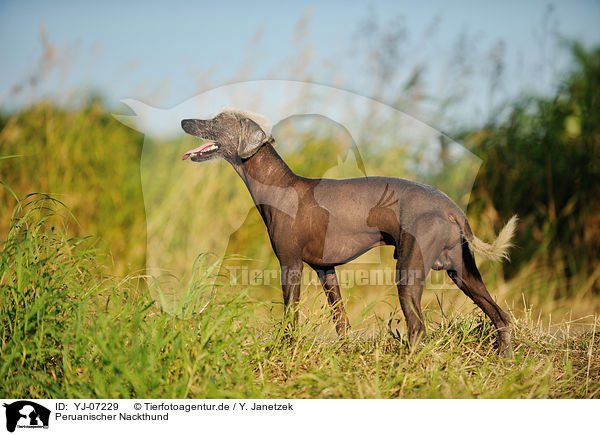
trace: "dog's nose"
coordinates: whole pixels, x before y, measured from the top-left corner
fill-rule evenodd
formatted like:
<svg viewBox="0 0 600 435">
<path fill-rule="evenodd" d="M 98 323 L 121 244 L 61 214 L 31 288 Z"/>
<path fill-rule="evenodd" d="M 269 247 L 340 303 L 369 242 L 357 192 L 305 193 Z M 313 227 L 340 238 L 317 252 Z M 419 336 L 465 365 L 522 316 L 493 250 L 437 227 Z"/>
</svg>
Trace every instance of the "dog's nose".
<svg viewBox="0 0 600 435">
<path fill-rule="evenodd" d="M 183 130 L 187 133 L 191 135 L 197 136 L 200 130 L 200 125 L 202 121 L 195 119 L 185 119 L 181 121 L 181 126 Z"/>
<path fill-rule="evenodd" d="M 190 128 L 193 122 L 193 120 L 191 119 L 185 119 L 181 121 L 181 126 L 184 131 L 189 128 Z"/>
</svg>

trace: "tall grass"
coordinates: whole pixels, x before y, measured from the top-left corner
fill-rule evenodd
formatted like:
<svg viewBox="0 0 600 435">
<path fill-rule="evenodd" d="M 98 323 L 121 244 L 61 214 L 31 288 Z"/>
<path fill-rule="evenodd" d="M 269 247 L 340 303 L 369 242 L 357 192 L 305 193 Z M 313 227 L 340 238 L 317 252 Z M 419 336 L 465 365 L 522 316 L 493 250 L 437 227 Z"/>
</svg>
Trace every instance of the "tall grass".
<svg viewBox="0 0 600 435">
<path fill-rule="evenodd" d="M 157 307 L 147 288 L 140 287 L 135 277 L 120 279 L 103 276 L 95 250 L 86 247 L 85 239 L 71 239 L 58 227 L 48 223 L 57 215 L 48 212 L 55 201 L 45 196 L 33 195 L 18 203 L 8 234 L 0 252 L 0 328 L 2 335 L 0 376 L 3 380 L 2 395 L 37 397 L 119 397 L 159 395 L 169 397 L 186 397 L 195 394 L 232 397 L 251 380 L 252 367 L 242 367 L 239 351 L 243 343 L 253 337 L 247 325 L 250 313 L 243 302 L 243 293 L 227 299 L 210 288 L 200 285 L 207 270 L 200 269 L 195 281 L 188 286 L 178 306 L 170 306 L 176 315 L 168 314 Z M 239 385 L 221 374 L 235 370 Z M 201 379 L 202 388 L 198 390 L 197 379 Z"/>
<path fill-rule="evenodd" d="M 516 361 L 506 362 L 497 358 L 492 325 L 480 315 L 445 314 L 439 322 L 429 322 L 430 335 L 424 343 L 412 349 L 382 321 L 368 333 L 354 333 L 344 339 L 328 339 L 319 331 L 329 320 L 327 312 L 308 318 L 290 340 L 278 318 L 255 316 L 258 305 L 243 291 L 206 284 L 217 268 L 209 255 L 198 258 L 191 281 L 182 284 L 181 299 L 161 302 L 160 288 L 149 289 L 155 280 L 148 276 L 149 286 L 140 286 L 137 277 L 117 278 L 105 275 L 97 260 L 100 253 L 88 239 L 70 238 L 64 233 L 62 207 L 46 195 L 31 195 L 18 203 L 0 253 L 0 394 L 4 397 L 69 397 L 73 398 L 182 397 L 358 398 L 531 397 L 600 397 L 600 318 L 587 318 L 587 327 L 577 332 L 569 322 L 545 327 L 527 312 L 515 320 Z"/>
<path fill-rule="evenodd" d="M 585 292 L 600 294 L 600 201 L 600 185 L 597 181 L 600 176 L 600 117 L 597 110 L 600 105 L 600 48 L 587 49 L 573 42 L 570 46 L 572 57 L 572 70 L 565 74 L 555 94 L 547 98 L 528 95 L 512 102 L 484 128 L 466 136 L 466 141 L 484 161 L 473 192 L 473 210 L 481 214 L 496 214 L 496 227 L 516 212 L 522 218 L 511 265 L 507 266 L 507 272 L 514 277 L 527 263 L 536 263 L 539 269 L 545 267 L 552 282 L 562 275 L 560 287 L 544 295 L 549 298 L 561 298 Z"/>
<path fill-rule="evenodd" d="M 313 284 L 303 287 L 302 326 L 292 341 L 283 339 L 279 285 L 242 287 L 216 279 L 221 261 L 207 255 L 199 257 L 189 277 L 175 281 L 175 292 L 162 287 L 161 277 L 145 275 L 146 231 L 164 231 L 177 249 L 194 229 L 186 218 L 191 207 L 208 229 L 195 236 L 229 245 L 226 254 L 242 254 L 249 268 L 278 269 L 262 221 L 242 183 L 227 164 L 214 162 L 201 168 L 214 181 L 199 188 L 165 183 L 180 150 L 188 148 L 190 138 L 160 144 L 172 147 L 172 159 L 156 162 L 150 174 L 159 190 L 142 192 L 140 164 L 143 137 L 114 120 L 100 99 L 67 110 L 44 100 L 14 113 L 0 115 L 0 202 L 0 390 L 4 396 L 75 397 L 600 397 L 599 339 L 598 188 L 598 52 L 574 46 L 574 69 L 553 98 L 527 98 L 508 108 L 508 116 L 495 118 L 485 128 L 469 127 L 463 138 L 484 161 L 468 212 L 476 235 L 489 241 L 508 217 L 517 212 L 522 221 L 511 265 L 479 264 L 490 293 L 513 315 L 517 360 L 508 364 L 497 359 L 491 326 L 459 291 L 426 290 L 423 300 L 430 336 L 423 344 L 412 349 L 405 344 L 395 287 L 356 285 L 342 289 L 354 331 L 347 339 L 336 340 L 321 288 Z M 307 133 L 293 155 L 283 155 L 295 171 L 306 176 L 322 177 L 341 152 L 337 138 Z M 364 163 L 370 175 L 395 175 L 405 150 L 398 148 L 365 150 Z M 191 242 L 187 244 L 189 251 L 169 250 L 175 264 L 200 254 Z M 431 177 L 451 178 L 450 185 L 459 184 L 465 168 L 457 167 Z M 379 263 L 372 261 L 368 268 L 395 267 L 387 246 Z M 145 209 L 154 200 L 160 207 L 159 220 L 146 222 Z M 227 219 L 215 222 L 209 211 L 223 207 Z M 29 192 L 53 192 L 51 196 Z"/>
<path fill-rule="evenodd" d="M 42 101 L 22 111 L 6 116 L 0 116 L 0 148 L 3 158 L 0 162 L 0 180 L 7 184 L 19 195 L 23 196 L 31 192 L 52 192 L 53 196 L 68 205 L 77 217 L 77 223 L 73 220 L 67 228 L 70 235 L 81 236 L 94 233 L 113 256 L 108 259 L 115 272 L 122 274 L 132 270 L 139 270 L 144 266 L 146 229 L 140 179 L 139 159 L 142 148 L 142 136 L 121 124 L 112 117 L 100 100 L 93 100 L 76 109 L 62 109 L 52 105 L 50 101 Z M 6 234 L 15 199 L 3 188 L 0 192 L 0 232 Z"/>
<path fill-rule="evenodd" d="M 175 243 L 177 249 L 168 250 L 168 257 L 174 261 L 186 260 L 184 267 L 189 268 L 194 257 L 199 253 L 194 243 L 186 242 L 187 251 L 179 250 L 181 238 L 200 237 L 228 245 L 227 255 L 242 255 L 250 259 L 243 262 L 250 268 L 278 270 L 278 266 L 260 216 L 252 208 L 252 202 L 242 182 L 225 162 L 203 165 L 201 169 L 215 181 L 198 189 L 194 185 L 172 186 L 165 181 L 172 161 L 178 161 L 178 151 L 190 146 L 189 138 L 163 145 L 173 151 L 171 160 L 157 161 L 151 174 L 163 191 L 146 191 L 142 200 L 140 175 L 141 136 L 111 118 L 98 100 L 86 108 L 74 110 L 57 109 L 46 102 L 4 119 L 0 137 L 3 153 L 11 157 L 0 160 L 1 181 L 8 183 L 20 196 L 32 191 L 52 191 L 72 209 L 78 219 L 66 222 L 65 231 L 70 238 L 93 234 L 97 244 L 110 253 L 95 260 L 110 267 L 110 272 L 122 277 L 143 271 L 146 255 L 146 220 L 144 204 L 156 198 L 163 216 L 157 221 L 148 221 L 148 231 L 172 231 L 165 237 Z M 600 310 L 600 301 L 595 290 L 598 280 L 597 266 L 591 273 L 578 273 L 566 281 L 560 255 L 549 266 L 544 251 L 546 244 L 534 237 L 530 241 L 527 234 L 520 234 L 519 246 L 511 252 L 516 259 L 507 280 L 503 278 L 504 265 L 480 263 L 484 280 L 501 305 L 517 311 L 524 308 L 522 296 L 534 307 L 534 314 L 553 315 L 555 319 L 583 316 Z M 395 286 L 344 285 L 342 290 L 351 320 L 362 319 L 356 326 L 369 328 L 378 318 L 400 317 Z M 306 176 L 320 176 L 333 164 L 341 151 L 332 146 L 332 137 L 306 135 L 302 141 L 303 147 L 286 157 L 293 169 Z M 481 188 L 485 183 L 480 182 L 471 210 L 470 219 L 479 238 L 492 240 L 502 222 L 501 214 L 492 205 L 501 206 L 504 202 L 489 198 Z M 438 297 L 442 302 L 443 310 L 468 313 L 473 307 L 463 295 L 449 283 L 452 290 L 441 292 L 430 289 L 425 292 L 423 303 L 432 309 L 432 320 L 439 320 Z M 387 160 L 372 150 L 363 155 L 369 174 L 391 174 L 393 170 L 388 162 L 399 160 L 391 157 L 395 150 L 386 150 Z M 249 291 L 252 300 L 280 302 L 281 291 L 275 278 L 270 286 L 253 286 Z M 303 297 L 315 302 L 305 307 L 306 316 L 319 311 L 325 303 L 322 292 L 317 284 L 303 289 Z M 0 194 L 2 231 L 6 234 L 15 198 L 4 188 Z M 357 265 L 369 269 L 394 268 L 391 252 L 382 247 L 381 260 L 371 251 L 374 261 Z M 193 231 L 187 218 L 191 209 L 198 221 L 210 224 L 210 231 Z M 227 197 L 225 214 L 229 220 L 213 220 L 210 210 L 222 210 L 222 199 Z M 521 254 L 525 247 L 537 244 L 536 255 L 525 260 Z M 241 227 L 236 231 L 232 222 L 240 218 Z M 372 316 L 361 316 L 362 311 L 370 307 Z M 340 269 L 350 271 L 356 266 L 348 265 Z M 275 304 L 275 313 L 279 313 L 281 305 Z M 257 312 L 262 316 L 267 310 L 260 308 Z M 526 223 L 530 222 L 526 215 L 520 215 Z M 568 283 L 572 291 L 564 291 Z"/>
<path fill-rule="evenodd" d="M 173 149 L 171 158 L 153 163 L 148 175 L 160 189 L 146 189 L 142 198 L 140 159 L 143 142 L 142 136 L 114 120 L 100 100 L 92 100 L 77 109 L 63 109 L 44 101 L 13 114 L 0 116 L 0 179 L 22 196 L 30 192 L 50 192 L 72 209 L 78 223 L 71 222 L 65 231 L 71 236 L 95 235 L 111 255 L 103 257 L 115 274 L 122 276 L 143 270 L 146 258 L 162 249 L 147 245 L 146 233 L 162 232 L 173 245 L 164 257 L 188 269 L 198 250 L 191 237 L 201 237 L 211 247 L 228 246 L 228 253 L 252 258 L 256 269 L 278 269 L 262 223 L 242 182 L 224 162 L 203 165 L 201 171 L 213 182 L 202 185 L 174 185 L 168 175 L 174 171 L 199 170 L 191 165 L 174 169 L 179 153 L 191 144 L 190 138 L 161 143 L 161 147 Z M 521 294 L 538 309 L 562 316 L 571 312 L 581 315 L 600 310 L 597 222 L 600 215 L 597 208 L 597 133 L 599 124 L 593 108 L 598 96 L 597 75 L 598 53 L 575 48 L 574 70 L 568 75 L 554 99 L 531 98 L 509 109 L 507 119 L 500 117 L 483 129 L 470 129 L 464 140 L 485 160 L 473 192 L 468 214 L 477 236 L 490 241 L 510 215 L 517 213 L 521 219 L 516 246 L 511 252 L 512 263 L 501 266 L 483 263 L 481 268 L 486 282 L 499 301 L 521 306 Z M 295 171 L 306 176 L 322 176 L 342 152 L 338 136 L 309 132 L 301 137 L 301 147 L 284 156 Z M 400 146 L 396 148 L 361 150 L 368 175 L 397 175 L 405 150 Z M 356 316 L 373 301 L 382 299 L 397 308 L 395 290 L 356 286 L 345 290 L 352 316 Z M 0 232 L 6 234 L 14 200 L 7 190 L 0 190 Z M 262 286 L 251 291 L 260 300 L 279 300 L 279 288 Z M 465 169 L 458 167 L 432 176 L 449 178 L 448 185 L 459 185 Z M 379 263 L 374 260 L 372 268 L 394 267 L 390 254 L 384 252 Z M 202 227 L 210 226 L 210 231 L 193 231 L 190 209 Z M 159 219 L 146 220 L 145 209 L 155 204 Z M 453 305 L 462 295 L 449 292 L 444 300 Z M 425 303 L 432 305 L 436 302 L 433 292 L 426 292 Z M 210 210 L 222 210 L 223 219 L 214 220 Z M 381 317 L 395 309 L 379 304 Z M 356 172 L 343 175 L 362 175 Z"/>
</svg>

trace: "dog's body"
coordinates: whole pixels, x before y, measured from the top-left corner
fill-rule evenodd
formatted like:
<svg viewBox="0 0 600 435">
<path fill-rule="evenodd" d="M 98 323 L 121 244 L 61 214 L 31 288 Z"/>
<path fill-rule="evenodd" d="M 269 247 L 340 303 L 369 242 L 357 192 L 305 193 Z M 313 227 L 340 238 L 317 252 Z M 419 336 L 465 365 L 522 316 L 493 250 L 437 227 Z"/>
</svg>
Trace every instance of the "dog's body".
<svg viewBox="0 0 600 435">
<path fill-rule="evenodd" d="M 408 325 L 409 340 L 412 344 L 426 334 L 420 304 L 424 281 L 430 269 L 445 270 L 453 280 L 491 319 L 498 331 L 500 353 L 509 358 L 512 354 L 509 329 L 509 318 L 494 301 L 487 291 L 475 263 L 472 250 L 496 260 L 505 257 L 517 221 L 514 217 L 505 227 L 494 244 L 488 245 L 475 237 L 463 212 L 444 194 L 433 187 L 402 179 L 386 177 L 368 177 L 340 180 L 303 178 L 293 173 L 273 148 L 274 140 L 261 119 L 245 112 L 223 111 L 210 120 L 183 120 L 182 127 L 188 134 L 216 141 L 187 152 L 184 157 L 200 162 L 219 156 L 230 162 L 245 183 L 265 223 L 273 249 L 280 262 L 284 304 L 297 315 L 296 307 L 300 296 L 300 280 L 303 261 L 317 272 L 333 311 L 337 331 L 341 334 L 349 327 L 334 267 L 350 261 L 376 246 L 391 245 L 395 247 L 394 256 L 397 260 L 397 281 L 400 302 Z"/>
</svg>

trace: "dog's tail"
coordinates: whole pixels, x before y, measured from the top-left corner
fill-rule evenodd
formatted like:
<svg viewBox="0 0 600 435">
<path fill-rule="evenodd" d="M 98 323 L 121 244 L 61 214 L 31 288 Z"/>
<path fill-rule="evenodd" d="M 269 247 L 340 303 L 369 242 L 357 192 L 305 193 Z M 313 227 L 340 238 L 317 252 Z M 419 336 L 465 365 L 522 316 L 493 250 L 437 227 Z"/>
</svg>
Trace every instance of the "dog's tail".
<svg viewBox="0 0 600 435">
<path fill-rule="evenodd" d="M 514 215 L 503 228 L 494 242 L 490 244 L 481 240 L 474 235 L 471 230 L 466 219 L 461 227 L 462 232 L 472 252 L 477 253 L 492 261 L 500 261 L 503 259 L 509 259 L 508 251 L 513 245 L 511 241 L 515 232 L 518 219 L 517 215 Z"/>
</svg>

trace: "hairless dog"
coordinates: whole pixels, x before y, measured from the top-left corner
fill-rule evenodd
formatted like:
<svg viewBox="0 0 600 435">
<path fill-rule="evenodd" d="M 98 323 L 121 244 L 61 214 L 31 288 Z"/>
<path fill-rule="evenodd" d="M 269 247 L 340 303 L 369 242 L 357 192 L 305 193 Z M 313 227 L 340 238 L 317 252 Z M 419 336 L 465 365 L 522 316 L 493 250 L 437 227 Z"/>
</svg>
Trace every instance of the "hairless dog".
<svg viewBox="0 0 600 435">
<path fill-rule="evenodd" d="M 493 260 L 508 258 L 507 251 L 516 226 L 516 215 L 507 223 L 494 243 L 488 244 L 474 236 L 464 213 L 450 198 L 436 188 L 404 179 L 387 177 L 367 177 L 337 180 L 304 178 L 295 174 L 274 150 L 275 142 L 266 120 L 261 115 L 226 108 L 209 120 L 187 119 L 180 122 L 185 133 L 210 141 L 185 153 L 182 157 L 200 163 L 219 157 L 229 162 L 245 183 L 267 228 L 272 247 L 281 265 L 281 279 L 284 303 L 287 313 L 291 309 L 296 322 L 303 261 L 317 272 L 332 310 L 337 332 L 344 335 L 349 325 L 342 301 L 335 268 L 356 258 L 372 248 L 383 245 L 395 246 L 394 257 L 397 261 L 396 278 L 400 303 L 407 323 L 409 343 L 414 344 L 426 335 L 421 306 L 421 298 L 425 279 L 430 269 L 445 270 L 457 286 L 482 309 L 497 328 L 500 355 L 509 358 L 513 355 L 509 328 L 510 318 L 496 303 L 487 291 L 475 262 L 473 251 Z"/>
</svg>

